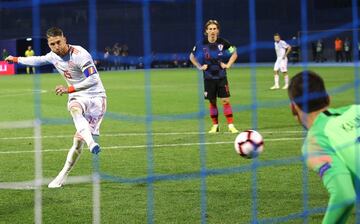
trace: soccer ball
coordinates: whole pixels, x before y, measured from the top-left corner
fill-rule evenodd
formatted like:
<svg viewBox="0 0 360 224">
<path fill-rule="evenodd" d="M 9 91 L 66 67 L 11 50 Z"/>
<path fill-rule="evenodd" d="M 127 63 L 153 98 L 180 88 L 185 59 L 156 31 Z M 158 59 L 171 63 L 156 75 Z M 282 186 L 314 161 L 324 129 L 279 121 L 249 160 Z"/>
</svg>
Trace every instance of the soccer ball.
<svg viewBox="0 0 360 224">
<path fill-rule="evenodd" d="M 249 159 L 257 157 L 261 152 L 262 154 L 264 144 L 262 135 L 261 134 L 254 130 L 248 130 L 238 134 L 236 138 L 234 143 L 235 151 L 241 156 Z"/>
</svg>

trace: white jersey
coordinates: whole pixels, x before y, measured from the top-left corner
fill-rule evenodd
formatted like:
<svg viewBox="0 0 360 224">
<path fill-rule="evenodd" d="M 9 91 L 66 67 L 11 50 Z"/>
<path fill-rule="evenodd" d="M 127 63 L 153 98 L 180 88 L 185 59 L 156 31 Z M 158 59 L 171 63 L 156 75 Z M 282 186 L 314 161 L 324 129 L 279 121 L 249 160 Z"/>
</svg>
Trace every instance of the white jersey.
<svg viewBox="0 0 360 224">
<path fill-rule="evenodd" d="M 18 63 L 26 65 L 37 66 L 47 64 L 53 64 L 58 71 L 64 78 L 68 85 L 69 86 L 74 86 L 76 92 L 69 93 L 69 97 L 80 96 L 99 96 L 106 97 L 105 90 L 102 83 L 93 60 L 90 54 L 83 48 L 81 46 L 69 45 L 69 52 L 65 57 L 61 57 L 53 52 L 52 51 L 43 56 L 18 57 Z"/>
<path fill-rule="evenodd" d="M 285 41 L 281 40 L 278 42 L 274 42 L 276 54 L 277 56 L 277 58 L 283 58 L 285 56 L 286 52 L 286 50 L 289 46 Z"/>
</svg>

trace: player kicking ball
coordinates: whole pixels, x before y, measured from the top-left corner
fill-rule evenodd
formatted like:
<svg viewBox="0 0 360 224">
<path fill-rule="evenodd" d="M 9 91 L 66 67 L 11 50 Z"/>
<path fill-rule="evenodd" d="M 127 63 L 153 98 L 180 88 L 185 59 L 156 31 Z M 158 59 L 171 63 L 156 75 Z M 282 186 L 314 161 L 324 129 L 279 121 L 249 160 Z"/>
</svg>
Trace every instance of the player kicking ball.
<svg viewBox="0 0 360 224">
<path fill-rule="evenodd" d="M 63 185 L 70 171 L 78 160 L 83 148 L 84 143 L 86 143 L 90 151 L 95 154 L 100 153 L 100 145 L 94 141 L 93 136 L 99 136 L 99 128 L 106 109 L 106 96 L 104 88 L 91 56 L 83 47 L 68 44 L 62 30 L 58 28 L 50 28 L 46 32 L 48 44 L 51 50 L 49 53 L 43 56 L 20 57 L 8 56 L 5 61 L 31 66 L 37 66 L 47 64 L 53 64 L 58 71 L 64 78 L 67 83 L 68 87 L 61 85 L 56 86 L 55 91 L 57 95 L 68 94 L 68 101 L 67 106 L 76 128 L 76 132 L 73 139 L 73 144 L 68 153 L 65 165 L 58 175 L 48 186 L 50 188 L 58 188 Z"/>
<path fill-rule="evenodd" d="M 321 77 L 315 73 L 310 71 L 304 71 L 294 76 L 291 81 L 289 87 L 288 92 L 291 103 L 293 114 L 298 120 L 308 131 L 303 147 L 302 152 L 309 168 L 318 173 L 322 180 L 330 195 L 327 211 L 323 219 L 324 224 L 332 223 L 337 224 L 346 222 L 352 211 L 356 199 L 360 192 L 359 179 L 360 181 L 360 143 L 359 139 L 360 129 L 360 105 L 351 105 L 339 108 L 329 108 L 330 100 Z M 309 90 L 305 93 L 304 87 Z"/>
<path fill-rule="evenodd" d="M 291 46 L 287 44 L 283 39 L 282 41 L 280 36 L 277 32 L 275 35 L 274 33 L 274 42 L 276 54 L 277 58 L 274 67 L 274 85 L 269 89 L 273 90 L 280 89 L 279 80 L 279 70 L 283 73 L 284 77 L 284 80 L 285 84 L 282 89 L 287 89 L 289 80 L 287 67 L 288 61 L 287 55 L 291 52 Z"/>
<path fill-rule="evenodd" d="M 217 97 L 219 97 L 223 106 L 223 111 L 228 123 L 228 130 L 232 133 L 238 133 L 238 132 L 233 123 L 233 116 L 232 109 L 229 98 L 230 94 L 226 71 L 226 69 L 230 68 L 237 58 L 237 54 L 235 46 L 233 46 L 226 40 L 219 37 L 220 27 L 219 23 L 215 20 L 209 20 L 205 25 L 205 37 L 203 41 L 195 45 L 190 55 L 190 59 L 193 65 L 203 72 L 205 93 L 204 91 L 205 99 L 209 100 L 209 110 L 213 125 L 209 133 L 215 133 L 219 132 L 218 116 Z"/>
</svg>

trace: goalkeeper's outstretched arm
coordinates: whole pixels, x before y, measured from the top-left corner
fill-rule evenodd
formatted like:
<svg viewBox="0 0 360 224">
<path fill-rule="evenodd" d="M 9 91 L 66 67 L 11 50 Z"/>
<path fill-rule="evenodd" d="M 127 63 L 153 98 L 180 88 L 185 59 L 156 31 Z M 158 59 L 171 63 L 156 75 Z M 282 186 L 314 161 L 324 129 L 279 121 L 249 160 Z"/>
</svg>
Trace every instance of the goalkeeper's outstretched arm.
<svg viewBox="0 0 360 224">
<path fill-rule="evenodd" d="M 352 179 L 350 173 L 338 174 L 326 177 L 326 171 L 323 177 L 324 181 L 325 179 L 324 183 L 330 195 L 330 197 L 327 210 L 322 223 L 325 224 L 342 224 L 346 222 L 350 215 L 354 206 L 354 203 L 356 199 L 356 195 Z"/>
</svg>

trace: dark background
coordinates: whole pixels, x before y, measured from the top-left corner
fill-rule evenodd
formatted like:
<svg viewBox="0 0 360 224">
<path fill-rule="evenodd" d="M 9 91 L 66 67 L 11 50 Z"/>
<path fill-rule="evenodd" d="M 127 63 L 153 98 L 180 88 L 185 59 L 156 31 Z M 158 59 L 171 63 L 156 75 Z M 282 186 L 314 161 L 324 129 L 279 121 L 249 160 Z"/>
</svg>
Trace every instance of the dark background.
<svg viewBox="0 0 360 224">
<path fill-rule="evenodd" d="M 50 26 L 60 26 L 64 31 L 69 43 L 89 48 L 89 35 L 97 34 L 97 52 L 102 52 L 106 46 L 112 47 L 116 43 L 129 45 L 129 55 L 138 56 L 143 54 L 143 23 L 141 1 L 135 0 L 100 0 L 96 0 L 97 14 L 89 15 L 88 0 L 76 1 L 64 0 L 62 4 L 52 1 L 42 1 L 40 9 L 41 25 L 40 29 L 42 36 Z M 150 2 L 152 50 L 155 53 L 186 53 L 190 52 L 195 42 L 195 0 L 159 0 Z M 301 27 L 300 0 L 256 0 L 256 16 L 257 40 L 264 43 L 257 53 L 257 61 L 274 61 L 274 53 L 272 40 L 274 32 L 279 32 L 285 40 L 289 40 L 294 36 L 298 37 Z M 217 19 L 221 25 L 221 35 L 237 46 L 240 52 L 239 62 L 248 62 L 248 56 L 246 47 L 249 43 L 249 9 L 248 0 L 203 0 L 203 21 L 210 19 Z M 308 30 L 347 29 L 351 29 L 352 15 L 351 0 L 308 0 Z M 31 1 L 0 1 L 0 40 L 32 37 L 32 14 Z M 350 31 L 340 32 L 324 37 L 327 47 L 332 48 L 333 39 L 338 35 L 344 37 L 353 35 Z M 90 16 L 97 18 L 97 29 L 89 28 L 88 22 Z M 312 32 L 317 35 L 322 32 Z"/>
</svg>

